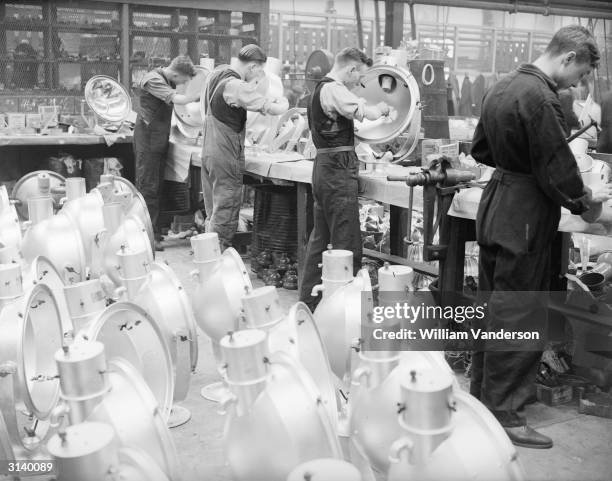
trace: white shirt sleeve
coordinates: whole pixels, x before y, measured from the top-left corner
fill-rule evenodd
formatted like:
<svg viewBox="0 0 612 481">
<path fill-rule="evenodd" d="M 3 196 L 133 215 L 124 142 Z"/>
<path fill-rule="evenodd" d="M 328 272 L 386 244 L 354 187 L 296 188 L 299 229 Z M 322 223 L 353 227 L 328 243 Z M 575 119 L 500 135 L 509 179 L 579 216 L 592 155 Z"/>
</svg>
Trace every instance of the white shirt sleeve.
<svg viewBox="0 0 612 481">
<path fill-rule="evenodd" d="M 329 82 L 322 86 L 320 92 L 320 99 L 321 105 L 325 113 L 334 119 L 338 115 L 351 119 L 362 121 L 364 117 L 366 101 L 352 93 L 347 87 L 339 82 Z"/>
</svg>

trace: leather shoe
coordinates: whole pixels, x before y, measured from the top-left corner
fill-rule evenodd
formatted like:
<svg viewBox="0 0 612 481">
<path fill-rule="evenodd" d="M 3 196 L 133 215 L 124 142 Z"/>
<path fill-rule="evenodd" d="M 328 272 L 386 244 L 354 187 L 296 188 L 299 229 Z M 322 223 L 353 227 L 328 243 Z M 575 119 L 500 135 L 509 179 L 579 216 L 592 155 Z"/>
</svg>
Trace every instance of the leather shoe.
<svg viewBox="0 0 612 481">
<path fill-rule="evenodd" d="M 547 449 L 552 448 L 553 444 L 552 439 L 536 431 L 528 425 L 522 425 L 524 426 L 512 427 L 505 427 L 503 428 L 514 445 L 526 448 L 541 449 Z"/>
</svg>

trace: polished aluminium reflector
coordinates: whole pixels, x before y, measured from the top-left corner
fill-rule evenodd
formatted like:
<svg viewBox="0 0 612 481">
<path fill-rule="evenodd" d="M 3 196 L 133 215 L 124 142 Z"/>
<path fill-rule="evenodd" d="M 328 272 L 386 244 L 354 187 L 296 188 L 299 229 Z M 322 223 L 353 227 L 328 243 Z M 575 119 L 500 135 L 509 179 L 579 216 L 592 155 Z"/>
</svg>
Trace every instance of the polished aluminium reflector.
<svg viewBox="0 0 612 481">
<path fill-rule="evenodd" d="M 112 387 L 102 402 L 91 414 L 90 420 L 110 423 L 114 427 L 117 437 L 123 446 L 139 448 L 154 460 L 171 480 L 180 481 L 182 471 L 171 435 L 166 425 L 166 421 L 159 406 L 147 384 L 134 366 L 129 362 L 118 357 L 113 359 L 108 355 L 109 360 L 108 365 L 110 382 Z"/>
<path fill-rule="evenodd" d="M 351 90 L 358 96 L 366 99 L 369 104 L 373 105 L 383 101 L 391 107 L 390 115 L 374 121 L 366 120 L 355 122 L 357 139 L 368 144 L 379 144 L 383 145 L 396 142 L 393 152 L 395 160 L 405 159 L 416 147 L 421 121 L 419 86 L 406 65 L 396 64 L 377 63 L 369 69 L 363 81 Z"/>
<path fill-rule="evenodd" d="M 201 103 L 196 101 L 185 105 L 174 105 L 173 110 L 175 123 L 180 132 L 187 138 L 194 139 L 201 133 L 204 122 L 204 114 Z M 177 93 L 192 96 L 195 94 L 202 96 L 206 81 L 211 72 L 208 68 L 201 66 L 196 66 L 196 75 L 185 84 L 177 86 Z"/>
<path fill-rule="evenodd" d="M 32 263 L 37 256 L 44 256 L 54 266 L 66 282 L 80 282 L 86 278 L 86 263 L 82 237 L 76 224 L 69 217 L 56 215 L 31 225 L 25 233 L 22 245 L 22 252 L 26 262 Z M 33 205 L 31 198 L 29 203 Z"/>
<path fill-rule="evenodd" d="M 174 402 L 182 401 L 186 398 L 189 387 L 191 373 L 196 369 L 198 356 L 197 328 L 191 304 L 182 285 L 170 267 L 160 262 L 156 262 L 151 265 L 151 269 L 147 279 L 134 297 L 133 301 L 144 309 L 156 320 L 165 336 L 172 357 L 175 379 Z"/>
<path fill-rule="evenodd" d="M 342 382 L 347 390 L 350 383 L 351 364 L 359 345 L 359 341 L 361 337 L 361 321 L 363 316 L 372 311 L 373 305 L 371 282 L 367 270 L 362 269 L 354 279 L 342 286 L 337 288 L 331 296 L 324 296 L 314 312 L 314 319 L 327 351 L 331 368 L 338 380 Z"/>
<path fill-rule="evenodd" d="M 274 286 L 267 286 L 254 290 L 242 299 L 244 310 L 244 322 L 247 328 L 264 330 L 268 337 L 268 348 L 270 352 L 282 351 L 288 354 L 298 362 L 310 375 L 320 394 L 321 401 L 326 408 L 333 426 L 337 429 L 338 419 L 334 382 L 325 348 L 311 313 L 306 304 L 299 302 L 293 305 L 287 314 L 283 313 L 281 309 L 278 294 Z"/>
<path fill-rule="evenodd" d="M 401 398 L 401 387 L 403 380 L 410 379 L 412 371 L 431 370 L 441 377 L 447 376 L 453 379 L 452 371 L 444 359 L 443 354 L 438 352 L 412 351 L 391 352 L 387 351 L 363 351 L 359 353 L 359 366 L 353 371 L 353 383 L 350 399 L 350 430 L 353 441 L 362 449 L 374 469 L 386 473 L 389 467 L 389 450 L 393 442 L 402 435 L 397 419 L 397 404 Z"/>
<path fill-rule="evenodd" d="M 232 354 L 226 350 L 227 344 L 242 342 L 242 336 L 252 336 L 256 329 L 238 332 L 222 340 L 221 344 L 227 364 L 227 382 L 233 394 L 233 400 L 222 404 L 229 409 L 224 438 L 226 456 L 234 480 L 263 481 L 285 481 L 293 468 L 300 463 L 323 457 L 340 459 L 342 455 L 340 446 L 327 411 L 320 401 L 320 393 L 306 370 L 288 354 L 281 352 L 270 354 L 268 361 L 255 359 L 250 362 L 241 361 L 238 353 Z M 257 395 L 248 397 L 242 394 L 242 389 L 262 383 Z M 255 367 L 263 362 L 264 374 Z M 234 360 L 239 364 L 236 368 L 231 367 Z M 245 349 L 252 350 L 252 345 L 246 344 Z M 252 377 L 247 376 L 252 370 Z M 253 353 L 260 354 L 256 349 Z M 254 393 L 250 387 L 249 393 Z"/>
<path fill-rule="evenodd" d="M 63 336 L 59 309 L 50 288 L 38 283 L 25 295 L 4 306 L 0 312 L 0 371 L 0 408 L 16 457 L 28 457 L 37 451 L 41 443 L 49 433 L 47 420 L 58 401 L 59 387 L 53 353 L 62 346 Z"/>
<path fill-rule="evenodd" d="M 69 217 L 75 224 L 78 228 L 81 235 L 87 265 L 91 265 L 92 253 L 92 246 L 96 234 L 103 230 L 104 226 L 104 220 L 102 210 L 104 201 L 99 191 L 93 189 L 90 193 L 78 198 L 67 201 L 57 215 L 63 215 Z"/>
<path fill-rule="evenodd" d="M 172 397 L 174 389 L 174 380 L 171 355 L 162 330 L 157 321 L 152 318 L 141 306 L 128 302 L 117 302 L 107 307 L 89 326 L 85 331 L 81 331 L 80 337 L 89 340 L 97 340 L 105 345 L 106 357 L 109 361 L 115 358 L 124 359 L 131 363 L 142 375 L 156 399 L 162 419 L 167 420 L 172 404 Z"/>
<path fill-rule="evenodd" d="M 24 285 L 44 284 L 50 288 L 56 301 L 60 315 L 64 337 L 64 342 L 70 343 L 74 335 L 73 326 L 67 306 L 64 291 L 67 282 L 50 260 L 44 256 L 35 257 L 24 276 Z"/>
<path fill-rule="evenodd" d="M 18 214 L 21 220 L 29 220 L 28 199 L 35 197 L 41 197 L 50 196 L 53 200 L 54 208 L 58 208 L 60 200 L 63 194 L 63 186 L 65 183 L 65 178 L 55 172 L 47 170 L 41 170 L 28 173 L 19 179 L 12 189 L 11 198 L 16 201 L 15 206 Z M 54 192 L 59 191 L 59 193 Z"/>
<path fill-rule="evenodd" d="M 216 234 L 201 234 L 191 238 L 191 243 L 194 249 L 194 262 L 197 268 L 192 274 L 197 280 L 196 289 L 193 296 L 193 311 L 199 327 L 216 343 L 230 331 L 238 330 L 242 309 L 241 298 L 252 290 L 251 280 L 240 256 L 234 248 L 227 248 L 221 256 L 219 249 L 219 242 Z M 200 244 L 206 245 L 200 249 Z"/>
<path fill-rule="evenodd" d="M 396 417 L 400 430 L 400 437 L 394 441 L 389 452 L 391 462 L 388 474 L 388 481 L 402 481 L 408 479 L 418 479 L 424 481 L 433 481 L 442 479 L 452 481 L 466 481 L 476 479 L 485 479 L 495 481 L 523 481 L 527 479 L 516 449 L 497 420 L 483 404 L 468 393 L 453 385 L 451 410 L 444 407 L 445 398 L 441 398 L 435 407 L 436 415 L 432 409 L 434 391 L 408 394 L 410 381 L 410 377 L 403 380 L 401 406 L 411 403 L 413 411 L 407 414 L 403 413 Z M 438 444 L 435 440 L 438 433 L 446 430 L 444 441 Z M 429 415 L 418 416 L 417 411 L 429 410 Z M 450 425 L 446 419 L 450 413 Z"/>
<path fill-rule="evenodd" d="M 145 251 L 149 262 L 153 262 L 153 252 L 150 241 L 145 228 L 137 216 L 125 215 L 122 204 L 116 203 L 110 203 L 103 206 L 103 213 L 105 221 L 105 229 L 97 234 L 92 245 L 92 252 L 91 275 L 95 277 L 107 276 L 115 286 L 121 286 L 121 281 L 117 268 L 119 264 L 118 253 L 122 247 L 128 247 L 135 251 Z"/>
<path fill-rule="evenodd" d="M 154 252 L 154 235 L 153 228 L 146 203 L 142 195 L 130 181 L 123 177 L 107 174 L 105 174 L 100 177 L 101 184 L 107 183 L 111 183 L 113 187 L 115 196 L 126 193 L 130 193 L 132 197 L 131 203 L 124 205 L 124 210 L 127 216 L 131 215 L 139 219 L 143 226 L 150 241 L 152 251 Z"/>
<path fill-rule="evenodd" d="M 15 206 L 10 203 L 7 190 L 5 185 L 0 185 L 0 243 L 4 246 L 14 246 L 20 249 L 22 238 L 21 227 L 19 223 L 19 218 Z"/>
<path fill-rule="evenodd" d="M 84 95 L 86 101 L 88 105 L 97 116 L 106 121 L 115 124 L 120 124 L 126 119 L 132 110 L 131 99 L 127 91 L 121 84 L 111 77 L 101 75 L 97 75 L 89 79 L 85 86 Z"/>
<path fill-rule="evenodd" d="M 171 480 L 180 478 L 176 452 L 158 405 L 151 391 L 137 369 L 125 359 L 117 357 L 106 363 L 105 348 L 100 342 L 78 339 L 74 344 L 56 353 L 55 357 L 60 375 L 62 403 L 55 410 L 52 416 L 52 422 L 57 425 L 66 415 L 70 425 L 93 421 L 109 424 L 114 429 L 117 445 L 123 448 L 137 448 L 153 459 L 151 468 L 159 466 Z"/>
<path fill-rule="evenodd" d="M 287 481 L 303 481 L 307 479 L 314 481 L 362 481 L 362 476 L 358 469 L 350 463 L 342 460 L 331 458 L 321 458 L 303 463 L 293 469 L 287 478 Z"/>
</svg>

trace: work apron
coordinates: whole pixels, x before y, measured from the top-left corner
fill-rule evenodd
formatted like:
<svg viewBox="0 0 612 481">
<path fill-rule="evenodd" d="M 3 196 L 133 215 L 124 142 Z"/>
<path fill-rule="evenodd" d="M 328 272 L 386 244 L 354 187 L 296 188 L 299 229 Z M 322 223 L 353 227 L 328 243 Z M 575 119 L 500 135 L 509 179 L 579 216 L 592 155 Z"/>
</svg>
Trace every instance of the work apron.
<svg viewBox="0 0 612 481">
<path fill-rule="evenodd" d="M 321 297 L 311 297 L 312 288 L 321 282 L 321 270 L 319 265 L 322 261 L 322 254 L 330 243 L 335 248 L 353 251 L 353 274 L 357 273 L 361 266 L 362 254 L 361 232 L 359 220 L 358 187 L 358 160 L 352 145 L 328 148 L 318 148 L 313 168 L 312 183 L 314 205 L 313 210 L 313 227 L 308 244 L 300 286 L 300 301 L 304 302 L 313 310 Z"/>
<path fill-rule="evenodd" d="M 551 276 L 551 247 L 559 225 L 560 209 L 539 187 L 535 177 L 497 168 L 483 193 L 479 207 L 476 222 L 477 239 L 480 247 L 479 262 L 479 280 L 480 302 L 488 301 L 488 316 L 474 327 L 494 331 L 502 328 L 511 331 L 538 330 L 545 339 L 547 327 L 546 293 L 549 289 Z M 504 341 L 504 350 L 481 343 L 473 354 L 470 392 L 484 402 L 504 426 L 521 426 L 525 421 L 517 415 L 534 392 L 533 384 L 539 366 L 543 344 L 531 341 Z"/>
<path fill-rule="evenodd" d="M 206 231 L 218 233 L 222 250 L 232 245 L 233 238 L 238 226 L 240 208 L 242 201 L 242 178 L 245 166 L 244 148 L 245 130 L 237 132 L 213 116 L 210 102 L 217 90 L 230 79 L 226 79 L 218 84 L 216 88 L 206 99 L 206 114 L 204 120 L 202 160 L 201 173 L 203 194 L 206 213 Z"/>
</svg>

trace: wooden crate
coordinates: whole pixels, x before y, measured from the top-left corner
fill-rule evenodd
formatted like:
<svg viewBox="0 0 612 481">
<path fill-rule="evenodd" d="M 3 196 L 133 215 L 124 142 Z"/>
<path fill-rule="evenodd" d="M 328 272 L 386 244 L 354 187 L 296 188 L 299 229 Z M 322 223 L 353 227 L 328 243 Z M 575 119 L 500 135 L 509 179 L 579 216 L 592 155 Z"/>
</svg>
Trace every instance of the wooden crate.
<svg viewBox="0 0 612 481">
<path fill-rule="evenodd" d="M 549 406 L 556 406 L 568 403 L 573 400 L 573 390 L 572 386 L 566 385 L 556 386 L 552 387 L 536 384 L 536 393 L 538 401 L 539 401 Z"/>
</svg>

